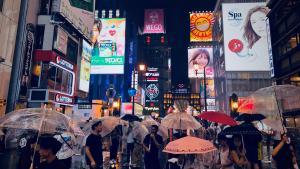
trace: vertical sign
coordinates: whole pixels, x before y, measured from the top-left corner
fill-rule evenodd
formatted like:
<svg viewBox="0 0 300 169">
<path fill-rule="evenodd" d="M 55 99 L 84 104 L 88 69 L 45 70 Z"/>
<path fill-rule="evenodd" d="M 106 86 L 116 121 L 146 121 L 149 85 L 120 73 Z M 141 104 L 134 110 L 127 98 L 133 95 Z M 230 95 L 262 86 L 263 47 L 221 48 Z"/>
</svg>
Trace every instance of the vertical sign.
<svg viewBox="0 0 300 169">
<path fill-rule="evenodd" d="M 83 41 L 83 45 L 82 54 L 80 70 L 80 75 L 79 90 L 81 90 L 85 92 L 87 92 L 89 91 L 90 73 L 90 65 L 91 67 L 90 61 L 91 63 L 92 48 L 90 44 L 88 44 L 84 39 Z"/>
<path fill-rule="evenodd" d="M 147 112 L 147 114 L 151 114 L 153 112 L 159 112 L 159 93 L 160 95 L 159 86 L 159 75 L 158 68 L 148 68 L 148 70 L 145 74 L 145 82 L 146 80 L 145 93 L 146 97 L 145 104 L 145 109 Z"/>
<path fill-rule="evenodd" d="M 144 23 L 144 29 L 143 33 L 146 34 L 161 33 L 165 33 L 164 22 L 164 10 L 162 9 L 147 9 L 145 10 Z"/>
</svg>

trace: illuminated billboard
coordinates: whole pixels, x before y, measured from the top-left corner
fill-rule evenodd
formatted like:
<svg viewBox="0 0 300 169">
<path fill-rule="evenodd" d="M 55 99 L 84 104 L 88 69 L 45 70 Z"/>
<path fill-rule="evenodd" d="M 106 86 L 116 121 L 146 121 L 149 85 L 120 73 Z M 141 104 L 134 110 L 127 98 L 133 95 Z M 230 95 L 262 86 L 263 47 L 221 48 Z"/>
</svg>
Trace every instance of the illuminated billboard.
<svg viewBox="0 0 300 169">
<path fill-rule="evenodd" d="M 53 12 L 57 12 L 59 13 L 64 17 L 72 24 L 73 24 L 76 29 L 88 38 L 90 38 L 91 32 L 92 34 L 92 29 L 94 21 L 94 0 L 53 0 L 52 6 L 52 10 Z"/>
<path fill-rule="evenodd" d="M 269 28 L 267 23 L 266 16 L 269 10 L 264 3 L 224 3 L 222 8 L 223 12 L 224 45 L 225 53 L 225 69 L 228 71 L 270 71 L 269 56 L 267 34 Z"/>
<path fill-rule="evenodd" d="M 82 56 L 81 61 L 80 71 L 80 75 L 79 90 L 81 90 L 85 92 L 88 92 L 89 90 L 90 74 L 91 60 L 92 50 L 92 46 L 85 41 L 83 40 Z"/>
<path fill-rule="evenodd" d="M 164 10 L 162 9 L 147 9 L 145 10 L 144 23 L 144 29 L 143 33 L 149 34 L 156 33 L 165 33 L 164 24 Z"/>
<path fill-rule="evenodd" d="M 104 18 L 106 19 L 101 19 L 94 25 L 92 41 L 93 43 L 92 59 L 91 63 L 91 74 L 124 74 L 125 50 L 125 28 L 126 22 L 125 18 Z"/>
<path fill-rule="evenodd" d="M 204 77 L 204 68 L 205 66 L 206 73 L 206 77 L 208 78 L 212 78 L 214 77 L 213 64 L 213 56 L 212 51 L 213 51 L 212 47 L 200 47 L 198 48 L 194 48 L 188 49 L 188 77 L 191 78 L 200 78 Z"/>
<path fill-rule="evenodd" d="M 193 42 L 207 42 L 212 41 L 212 27 L 214 22 L 214 18 L 213 13 L 207 12 L 203 13 L 190 13 L 190 41 Z"/>
</svg>

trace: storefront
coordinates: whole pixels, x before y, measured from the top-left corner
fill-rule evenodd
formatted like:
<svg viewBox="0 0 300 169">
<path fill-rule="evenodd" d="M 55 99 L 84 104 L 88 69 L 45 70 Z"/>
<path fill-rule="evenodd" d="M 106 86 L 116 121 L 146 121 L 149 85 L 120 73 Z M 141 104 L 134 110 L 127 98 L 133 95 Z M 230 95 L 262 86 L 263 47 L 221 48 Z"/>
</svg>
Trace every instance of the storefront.
<svg viewBox="0 0 300 169">
<path fill-rule="evenodd" d="M 34 61 L 32 83 L 32 87 L 29 94 L 28 107 L 39 107 L 47 104 L 47 107 L 52 108 L 56 110 L 67 114 L 72 112 L 74 101 L 75 79 L 75 65 L 65 59 L 54 51 L 36 50 L 35 52 Z"/>
</svg>

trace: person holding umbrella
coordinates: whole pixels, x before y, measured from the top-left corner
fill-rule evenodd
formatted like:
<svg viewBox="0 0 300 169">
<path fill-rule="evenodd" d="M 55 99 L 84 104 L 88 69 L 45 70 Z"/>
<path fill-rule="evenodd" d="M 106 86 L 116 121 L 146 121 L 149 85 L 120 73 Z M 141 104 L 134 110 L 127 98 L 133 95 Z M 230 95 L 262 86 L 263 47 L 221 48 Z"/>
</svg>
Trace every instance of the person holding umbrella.
<svg viewBox="0 0 300 169">
<path fill-rule="evenodd" d="M 246 157 L 246 153 L 242 143 L 242 139 L 240 135 L 234 135 L 233 138 L 233 146 L 232 146 L 230 151 L 230 155 L 234 163 L 234 168 L 237 169 L 249 168 L 250 167 L 248 161 Z"/>
<path fill-rule="evenodd" d="M 159 135 L 157 134 L 158 130 L 158 126 L 154 125 L 152 125 L 151 128 L 151 133 L 147 135 L 146 136 L 143 142 L 143 146 L 145 150 L 144 160 L 145 164 L 145 169 L 160 169 L 160 166 L 158 156 L 158 152 L 160 148 L 163 143 L 163 138 Z"/>
<path fill-rule="evenodd" d="M 102 138 L 100 134 L 100 133 L 102 130 L 102 122 L 100 121 L 98 121 L 91 126 L 92 130 L 92 133 L 87 137 L 85 147 L 86 159 L 87 165 L 89 165 L 91 169 L 102 169 L 103 165 L 102 143 Z"/>
</svg>

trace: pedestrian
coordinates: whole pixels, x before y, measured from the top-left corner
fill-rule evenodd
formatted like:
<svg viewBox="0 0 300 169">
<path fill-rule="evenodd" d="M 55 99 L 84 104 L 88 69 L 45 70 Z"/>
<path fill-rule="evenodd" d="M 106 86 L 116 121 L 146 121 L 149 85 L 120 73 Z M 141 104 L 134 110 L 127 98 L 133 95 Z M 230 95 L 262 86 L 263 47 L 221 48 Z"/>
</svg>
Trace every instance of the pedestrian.
<svg viewBox="0 0 300 169">
<path fill-rule="evenodd" d="M 92 133 L 87 137 L 85 146 L 86 158 L 87 165 L 92 169 L 102 169 L 103 167 L 103 162 L 102 143 L 102 138 L 100 134 L 100 133 L 102 130 L 102 122 L 100 121 L 98 121 L 91 126 L 92 130 Z"/>
<path fill-rule="evenodd" d="M 72 156 L 75 154 L 73 150 L 73 146 L 76 144 L 74 142 L 75 138 L 72 134 L 68 133 L 62 133 L 64 134 L 59 134 L 54 136 L 54 138 L 58 140 L 62 145 L 62 146 L 58 153 L 57 154 L 57 158 L 62 161 L 66 165 L 68 169 L 70 169 L 72 164 Z"/>
<path fill-rule="evenodd" d="M 161 147 L 163 143 L 163 138 L 159 135 L 157 134 L 158 130 L 158 126 L 154 125 L 152 125 L 151 128 L 151 133 L 147 135 L 146 136 L 143 142 L 143 144 L 145 151 L 144 157 L 145 169 L 160 169 L 159 159 L 158 156 L 158 152 Z"/>
<path fill-rule="evenodd" d="M 233 144 L 230 149 L 230 154 L 232 161 L 233 159 L 234 164 L 234 168 L 237 169 L 246 169 L 250 168 L 249 165 L 248 161 L 246 157 L 246 153 L 244 147 L 242 143 L 242 139 L 240 135 L 234 135 L 233 138 Z"/>
<path fill-rule="evenodd" d="M 286 134 L 283 134 L 280 141 L 274 141 L 274 148 L 272 154 L 273 159 L 275 160 L 277 169 L 296 169 L 298 166 L 296 159 L 295 152 L 290 139 Z"/>
<path fill-rule="evenodd" d="M 44 162 L 41 162 L 38 168 L 39 169 L 67 169 L 67 168 L 62 161 L 58 160 L 56 156 L 57 153 L 60 149 L 62 144 L 54 138 L 52 137 L 44 137 L 40 138 L 40 148 L 39 152 L 40 156 L 43 161 Z"/>
<path fill-rule="evenodd" d="M 127 146 L 126 150 L 127 154 L 126 152 L 127 156 L 127 164 L 130 164 L 130 159 L 131 159 L 134 147 L 134 140 L 132 131 L 133 129 L 133 125 L 131 121 L 129 124 L 129 126 L 127 132 Z"/>
<path fill-rule="evenodd" d="M 24 134 L 22 134 L 18 142 L 19 143 L 18 146 L 19 158 L 18 169 L 29 169 L 31 165 L 34 152 L 35 144 L 37 140 L 37 133 L 34 131 L 29 130 L 29 131 L 24 132 Z"/>
<path fill-rule="evenodd" d="M 219 134 L 218 137 L 218 143 L 220 144 L 219 153 L 220 158 L 219 159 L 218 168 L 225 169 L 234 169 L 234 164 L 232 159 L 230 155 L 229 142 L 225 135 Z"/>
</svg>

